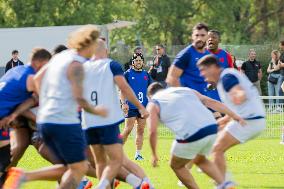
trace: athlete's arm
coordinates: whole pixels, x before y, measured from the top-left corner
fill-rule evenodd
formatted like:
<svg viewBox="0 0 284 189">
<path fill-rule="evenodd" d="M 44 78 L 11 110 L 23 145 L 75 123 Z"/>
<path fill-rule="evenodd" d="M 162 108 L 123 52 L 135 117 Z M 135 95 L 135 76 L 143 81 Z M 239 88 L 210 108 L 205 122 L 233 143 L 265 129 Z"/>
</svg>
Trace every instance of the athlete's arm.
<svg viewBox="0 0 284 189">
<path fill-rule="evenodd" d="M 33 91 L 37 93 L 38 94 L 39 94 L 41 82 L 45 74 L 48 67 L 48 64 L 47 64 L 43 66 L 36 74 L 33 78 L 33 82 L 31 82 L 31 84 L 34 90 Z"/>
<path fill-rule="evenodd" d="M 122 91 L 120 91 L 120 98 L 122 109 L 124 113 L 124 114 L 128 114 L 127 113 L 129 109 L 129 107 L 127 103 L 126 104 L 126 99 L 122 93 Z"/>
<path fill-rule="evenodd" d="M 138 100 L 136 96 L 131 88 L 128 84 L 123 75 L 116 75 L 115 77 L 114 75 L 114 80 L 117 85 L 121 91 L 121 94 L 122 100 L 125 100 L 125 98 L 138 108 L 139 111 L 142 117 L 142 118 L 146 118 L 150 115 L 149 114 L 145 108 Z"/>
<path fill-rule="evenodd" d="M 147 110 L 148 110 L 150 114 L 147 120 L 147 124 L 149 129 L 149 137 L 150 145 L 152 153 L 152 163 L 153 167 L 156 167 L 158 162 L 157 147 L 157 130 L 159 122 L 159 107 L 155 104 L 153 102 L 149 102 L 147 106 Z"/>
<path fill-rule="evenodd" d="M 69 66 L 67 72 L 67 76 L 71 84 L 72 91 L 73 95 L 77 102 L 79 106 L 85 110 L 87 112 L 98 115 L 103 116 L 107 116 L 107 111 L 104 107 L 100 106 L 95 106 L 95 107 L 88 103 L 86 99 L 83 96 L 83 88 L 84 70 L 82 64 L 78 62 L 72 62 Z"/>
<path fill-rule="evenodd" d="M 183 70 L 174 65 L 172 65 L 169 70 L 166 80 L 166 81 L 170 86 L 174 87 L 178 87 L 180 86 L 180 82 L 179 79 L 183 72 Z"/>
<path fill-rule="evenodd" d="M 199 92 L 195 91 L 196 94 L 201 101 L 205 106 L 214 110 L 221 113 L 226 114 L 236 121 L 240 122 L 240 124 L 244 125 L 245 123 L 245 121 L 238 115 L 229 109 L 227 106 L 220 102 L 203 95 L 202 96 Z"/>
</svg>

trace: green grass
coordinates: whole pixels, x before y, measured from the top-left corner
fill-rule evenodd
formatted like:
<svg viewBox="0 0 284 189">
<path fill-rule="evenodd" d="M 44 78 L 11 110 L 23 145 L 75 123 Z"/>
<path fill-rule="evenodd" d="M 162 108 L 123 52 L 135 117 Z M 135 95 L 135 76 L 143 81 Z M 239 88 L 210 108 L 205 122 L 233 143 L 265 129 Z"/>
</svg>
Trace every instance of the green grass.
<svg viewBox="0 0 284 189">
<path fill-rule="evenodd" d="M 233 148 L 227 153 L 228 167 L 230 171 L 233 175 L 233 179 L 239 184 L 239 189 L 284 189 L 284 146 L 280 145 L 278 139 L 258 139 Z M 180 188 L 176 185 L 177 181 L 177 178 L 171 170 L 168 164 L 170 147 L 171 147 L 172 140 L 168 139 L 161 139 L 159 142 L 159 152 L 160 160 L 158 168 L 152 168 L 150 164 L 150 151 L 148 141 L 145 140 L 143 153 L 145 160 L 139 163 L 145 170 L 157 189 L 173 189 Z M 27 170 L 31 170 L 49 165 L 48 163 L 41 158 L 31 146 L 25 154 L 22 160 L 20 161 L 19 166 Z M 194 167 L 192 171 L 201 189 L 209 189 L 213 188 L 212 182 L 208 177 L 201 173 L 198 173 Z M 25 184 L 23 188 L 26 189 L 54 189 L 56 184 L 55 182 L 39 181 L 41 182 L 33 182 Z M 131 159 L 133 157 L 135 149 L 133 140 L 130 138 L 125 147 L 126 152 Z M 118 187 L 121 189 L 131 189 L 126 184 L 122 184 Z"/>
</svg>

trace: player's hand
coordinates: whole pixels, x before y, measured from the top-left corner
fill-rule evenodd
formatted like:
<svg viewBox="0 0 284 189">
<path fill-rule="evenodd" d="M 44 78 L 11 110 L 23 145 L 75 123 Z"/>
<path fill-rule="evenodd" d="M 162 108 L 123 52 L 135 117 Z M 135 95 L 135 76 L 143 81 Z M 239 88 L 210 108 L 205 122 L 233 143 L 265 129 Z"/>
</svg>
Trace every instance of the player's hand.
<svg viewBox="0 0 284 189">
<path fill-rule="evenodd" d="M 95 108 L 95 114 L 103 117 L 107 117 L 108 113 L 108 109 L 101 105 L 97 105 L 99 106 L 95 106 L 94 110 Z"/>
<path fill-rule="evenodd" d="M 122 103 L 122 109 L 125 115 L 127 115 L 128 111 L 129 111 L 129 107 L 128 104 L 124 103 L 123 105 Z"/>
<path fill-rule="evenodd" d="M 139 109 L 139 113 L 140 113 L 142 118 L 145 119 L 149 116 L 149 112 L 147 111 L 145 107 L 143 107 Z"/>
<path fill-rule="evenodd" d="M 240 116 L 236 115 L 233 119 L 238 122 L 243 126 L 246 125 L 246 121 L 242 118 Z"/>
<path fill-rule="evenodd" d="M 152 162 L 151 162 L 153 167 L 157 167 L 158 165 L 158 157 L 154 155 L 152 157 Z"/>
</svg>

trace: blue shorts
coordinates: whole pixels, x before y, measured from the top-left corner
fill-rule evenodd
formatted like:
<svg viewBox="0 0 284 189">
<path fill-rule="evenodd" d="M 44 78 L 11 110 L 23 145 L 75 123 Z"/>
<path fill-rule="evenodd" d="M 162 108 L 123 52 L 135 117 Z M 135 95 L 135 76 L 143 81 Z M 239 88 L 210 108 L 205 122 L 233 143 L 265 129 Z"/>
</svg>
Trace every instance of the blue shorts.
<svg viewBox="0 0 284 189">
<path fill-rule="evenodd" d="M 128 113 L 127 114 L 126 116 L 125 114 L 125 118 L 129 118 L 134 117 L 142 118 L 140 112 L 139 113 L 138 109 L 129 109 Z"/>
<path fill-rule="evenodd" d="M 37 126 L 44 143 L 49 147 L 63 164 L 70 164 L 82 161 L 86 159 L 86 144 L 84 135 L 80 124 L 72 124 L 68 125 L 62 124 L 54 124 L 47 123 L 43 124 L 38 124 Z"/>
<path fill-rule="evenodd" d="M 106 126 L 96 127 L 90 128 L 86 130 L 85 131 L 86 140 L 88 145 L 94 145 L 98 144 L 105 145 L 118 144 L 116 143 L 123 144 L 122 137 L 120 134 L 120 132 L 119 125 L 115 124 L 115 125 Z"/>
<path fill-rule="evenodd" d="M 9 130 L 0 129 L 0 141 L 9 140 L 10 138 L 10 134 Z"/>
</svg>

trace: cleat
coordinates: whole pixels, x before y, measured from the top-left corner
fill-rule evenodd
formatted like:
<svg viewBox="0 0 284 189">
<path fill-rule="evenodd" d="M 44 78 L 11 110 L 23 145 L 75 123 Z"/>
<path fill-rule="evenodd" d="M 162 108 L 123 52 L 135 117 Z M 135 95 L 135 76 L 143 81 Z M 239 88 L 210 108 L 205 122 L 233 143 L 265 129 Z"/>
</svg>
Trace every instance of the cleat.
<svg viewBox="0 0 284 189">
<path fill-rule="evenodd" d="M 143 181 L 138 187 L 134 188 L 135 189 L 150 189 L 150 187 L 149 183 Z"/>
<path fill-rule="evenodd" d="M 139 155 L 135 155 L 135 160 L 139 160 L 137 161 L 141 160 L 145 160 L 144 159 L 141 155 L 137 154 Z"/>
<path fill-rule="evenodd" d="M 19 168 L 14 167 L 9 169 L 6 181 L 5 181 L 2 189 L 19 189 L 24 182 L 25 182 L 25 178 L 23 170 Z"/>
<path fill-rule="evenodd" d="M 111 181 L 111 189 L 114 189 L 118 187 L 120 183 L 120 181 L 116 179 L 113 179 L 112 183 Z"/>
<path fill-rule="evenodd" d="M 93 185 L 93 184 L 89 179 L 85 178 L 86 179 L 82 180 L 77 188 L 78 189 L 90 189 Z"/>
</svg>

